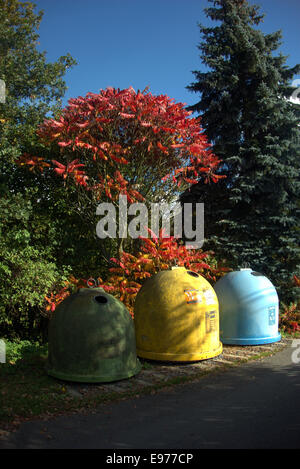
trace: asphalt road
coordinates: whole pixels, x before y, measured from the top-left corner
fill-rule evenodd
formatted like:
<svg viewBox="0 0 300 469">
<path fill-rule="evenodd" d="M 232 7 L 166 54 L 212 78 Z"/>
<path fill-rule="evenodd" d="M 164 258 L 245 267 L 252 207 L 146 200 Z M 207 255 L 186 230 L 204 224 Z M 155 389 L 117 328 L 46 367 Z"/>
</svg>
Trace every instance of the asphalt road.
<svg viewBox="0 0 300 469">
<path fill-rule="evenodd" d="M 182 385 L 158 393 L 100 406 L 95 414 L 65 416 L 46 421 L 27 422 L 21 425 L 19 430 L 0 442 L 0 449 L 118 449 L 217 449 L 275 449 L 300 448 L 300 362 L 300 344 L 299 350 L 288 346 L 282 351 L 261 361 L 244 364 L 236 368 L 222 373 L 207 375 L 195 383 Z"/>
</svg>

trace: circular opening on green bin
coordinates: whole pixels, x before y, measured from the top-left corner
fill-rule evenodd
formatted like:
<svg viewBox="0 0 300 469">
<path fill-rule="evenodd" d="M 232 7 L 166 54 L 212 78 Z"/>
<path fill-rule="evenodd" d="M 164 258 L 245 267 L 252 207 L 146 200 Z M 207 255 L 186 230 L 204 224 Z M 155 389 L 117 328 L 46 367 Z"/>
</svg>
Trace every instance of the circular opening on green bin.
<svg viewBox="0 0 300 469">
<path fill-rule="evenodd" d="M 101 295 L 96 296 L 94 297 L 95 301 L 99 303 L 100 304 L 104 304 L 108 302 L 106 301 L 108 301 L 106 297 Z"/>
<path fill-rule="evenodd" d="M 188 274 L 194 277 L 200 277 L 198 276 L 200 275 L 195 272 L 191 271 L 187 271 Z"/>
</svg>

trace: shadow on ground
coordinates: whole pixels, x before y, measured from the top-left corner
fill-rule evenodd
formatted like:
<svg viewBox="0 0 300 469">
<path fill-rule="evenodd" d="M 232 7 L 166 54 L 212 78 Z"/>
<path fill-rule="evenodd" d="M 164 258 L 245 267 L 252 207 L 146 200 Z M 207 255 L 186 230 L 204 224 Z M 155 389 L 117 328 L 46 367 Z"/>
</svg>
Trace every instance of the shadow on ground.
<svg viewBox="0 0 300 469">
<path fill-rule="evenodd" d="M 59 417 L 48 421 L 39 420 L 22 424 L 18 430 L 0 441 L 0 448 L 68 449 L 77 448 L 133 449 L 145 448 L 152 449 L 256 448 L 300 448 L 300 364 L 292 362 L 291 357 L 294 350 L 289 346 L 282 351 L 259 362 L 246 363 L 222 373 L 207 375 L 193 383 L 180 385 L 150 394 L 101 405 L 94 413 L 87 415 L 83 414 Z"/>
</svg>

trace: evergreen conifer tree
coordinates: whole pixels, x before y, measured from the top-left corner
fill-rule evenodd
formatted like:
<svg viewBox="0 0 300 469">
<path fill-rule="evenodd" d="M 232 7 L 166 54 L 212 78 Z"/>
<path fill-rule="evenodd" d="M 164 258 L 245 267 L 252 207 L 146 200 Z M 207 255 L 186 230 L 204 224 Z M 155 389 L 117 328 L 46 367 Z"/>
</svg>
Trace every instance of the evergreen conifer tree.
<svg viewBox="0 0 300 469">
<path fill-rule="evenodd" d="M 245 0 L 208 0 L 214 5 L 204 10 L 206 15 L 217 24 L 212 27 L 199 26 L 202 38 L 199 48 L 205 71 L 193 71 L 196 81 L 186 88 L 201 95 L 200 101 L 189 108 L 201 114 L 203 128 L 212 144 L 213 151 L 223 162 L 218 172 L 227 176 L 216 184 L 199 183 L 181 196 L 182 202 L 205 202 L 205 249 L 213 249 L 217 255 L 227 259 L 233 268 L 241 268 L 246 262 L 252 268 L 265 274 L 278 289 L 281 300 L 287 302 L 294 300 L 298 290 L 289 287 L 293 274 L 299 275 L 300 262 L 299 227 L 300 146 L 298 109 L 288 100 L 293 91 L 291 85 L 294 75 L 300 71 L 300 64 L 290 69 L 286 64 L 286 57 L 276 52 L 280 44 L 281 31 L 265 35 L 258 27 L 263 19 L 258 6 L 251 5 Z"/>
</svg>

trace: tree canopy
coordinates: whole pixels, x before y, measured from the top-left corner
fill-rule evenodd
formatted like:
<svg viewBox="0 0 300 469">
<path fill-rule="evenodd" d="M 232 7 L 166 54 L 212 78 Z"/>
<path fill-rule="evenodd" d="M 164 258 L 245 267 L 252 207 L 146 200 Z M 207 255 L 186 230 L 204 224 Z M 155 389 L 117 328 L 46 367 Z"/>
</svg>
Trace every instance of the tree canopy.
<svg viewBox="0 0 300 469">
<path fill-rule="evenodd" d="M 289 279 L 300 269 L 299 227 L 299 114 L 289 98 L 294 90 L 291 82 L 294 75 L 300 71 L 300 65 L 288 67 L 284 55 L 277 53 L 282 35 L 280 31 L 265 35 L 259 28 L 263 18 L 259 7 L 251 5 L 245 0 L 210 0 L 213 6 L 204 11 L 214 24 L 208 27 L 199 25 L 202 40 L 199 45 L 202 63 L 206 66 L 205 71 L 194 71 L 195 82 L 187 87 L 190 91 L 200 95 L 200 100 L 189 108 L 201 115 L 204 130 L 213 145 L 212 150 L 223 161 L 217 171 L 227 176 L 216 185 L 206 186 L 201 182 L 185 193 L 181 201 L 201 201 L 205 203 L 205 228 L 207 241 L 204 247 L 214 249 L 218 256 L 226 257 L 234 268 L 241 267 L 246 261 L 253 268 L 264 272 L 278 288 L 282 299 L 291 300 L 297 292 L 288 289 Z"/>
</svg>

